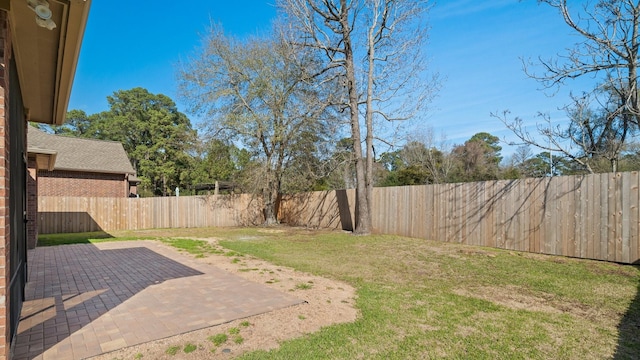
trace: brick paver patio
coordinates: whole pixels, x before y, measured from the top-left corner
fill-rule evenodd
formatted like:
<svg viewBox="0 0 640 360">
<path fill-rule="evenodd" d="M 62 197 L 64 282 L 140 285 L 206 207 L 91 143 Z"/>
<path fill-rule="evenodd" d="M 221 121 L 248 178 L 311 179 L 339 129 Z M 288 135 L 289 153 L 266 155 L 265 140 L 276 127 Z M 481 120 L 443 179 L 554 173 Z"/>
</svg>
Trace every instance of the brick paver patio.
<svg viewBox="0 0 640 360">
<path fill-rule="evenodd" d="M 29 252 L 29 279 L 14 352 L 14 359 L 82 359 L 125 347 L 163 338 L 302 303 L 300 299 L 259 284 L 251 282 L 211 265 L 207 265 L 177 251 L 152 241 L 135 241 L 131 242 L 113 242 L 38 248 Z"/>
</svg>

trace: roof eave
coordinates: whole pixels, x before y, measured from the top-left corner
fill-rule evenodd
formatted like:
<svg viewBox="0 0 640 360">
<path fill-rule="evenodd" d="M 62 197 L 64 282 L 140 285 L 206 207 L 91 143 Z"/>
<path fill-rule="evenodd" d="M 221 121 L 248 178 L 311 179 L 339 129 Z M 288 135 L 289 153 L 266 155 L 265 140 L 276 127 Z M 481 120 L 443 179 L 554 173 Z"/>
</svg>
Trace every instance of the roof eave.
<svg viewBox="0 0 640 360">
<path fill-rule="evenodd" d="M 103 169 L 86 169 L 70 168 L 60 167 L 56 167 L 52 170 L 59 171 L 81 172 L 95 173 L 110 174 L 126 175 L 133 174 L 133 172 L 127 171 L 101 170 Z"/>
<path fill-rule="evenodd" d="M 55 167 L 55 163 L 57 156 L 57 151 L 48 149 L 44 149 L 33 147 L 28 147 L 27 152 L 30 157 L 33 156 L 35 159 L 36 165 L 36 169 L 39 170 L 45 169 L 49 171 L 53 171 Z"/>
<path fill-rule="evenodd" d="M 39 27 L 35 22 L 35 14 L 27 5 L 26 0 L 0 0 L 0 6 L 8 10 L 13 42 L 13 49 L 16 60 L 24 105 L 30 121 L 60 125 L 65 121 L 70 95 L 90 6 L 91 0 L 48 0 L 53 15 L 52 19 L 56 24 L 56 28 L 52 30 Z"/>
</svg>

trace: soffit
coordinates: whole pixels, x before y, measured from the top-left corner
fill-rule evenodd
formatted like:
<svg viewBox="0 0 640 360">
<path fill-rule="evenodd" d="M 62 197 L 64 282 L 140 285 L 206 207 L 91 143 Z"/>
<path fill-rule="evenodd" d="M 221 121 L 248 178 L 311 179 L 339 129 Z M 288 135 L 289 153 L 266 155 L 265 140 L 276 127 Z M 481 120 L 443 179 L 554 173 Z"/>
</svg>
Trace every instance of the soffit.
<svg viewBox="0 0 640 360">
<path fill-rule="evenodd" d="M 57 155 L 57 153 L 55 150 L 36 148 L 38 147 L 30 147 L 27 149 L 29 157 L 35 157 L 36 167 L 37 170 L 44 170 L 53 171 L 55 167 L 55 163 Z"/>
<path fill-rule="evenodd" d="M 56 28 L 52 30 L 40 27 L 35 22 L 35 14 L 28 6 L 26 0 L 10 0 L 9 16 L 14 55 L 16 59 L 23 101 L 30 121 L 61 125 L 64 121 L 71 91 L 71 86 L 75 72 L 91 0 L 48 0 L 49 6 L 52 12 L 52 19 L 56 24 Z"/>
</svg>

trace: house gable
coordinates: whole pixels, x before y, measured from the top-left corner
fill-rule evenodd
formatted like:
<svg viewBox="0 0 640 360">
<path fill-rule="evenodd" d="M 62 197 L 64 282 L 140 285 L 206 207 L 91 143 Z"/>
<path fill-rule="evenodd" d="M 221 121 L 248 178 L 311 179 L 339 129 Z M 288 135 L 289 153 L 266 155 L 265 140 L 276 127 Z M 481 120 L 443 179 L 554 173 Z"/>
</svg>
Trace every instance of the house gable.
<svg viewBox="0 0 640 360">
<path fill-rule="evenodd" d="M 121 143 L 117 142 L 63 136 L 50 134 L 33 127 L 28 128 L 28 143 L 30 149 L 38 149 L 42 153 L 45 149 L 56 154 L 54 168 L 45 169 L 39 168 L 37 174 L 38 196 L 108 197 L 126 197 L 135 192 L 131 187 L 131 180 L 135 178 L 135 172 Z"/>
<path fill-rule="evenodd" d="M 54 170 L 59 170 L 89 172 L 100 173 L 123 174 L 136 174 L 121 143 L 117 142 L 64 136 L 49 134 L 34 127 L 29 127 L 28 132 L 28 144 L 29 148 L 48 149 L 56 152 L 56 156 Z"/>
</svg>

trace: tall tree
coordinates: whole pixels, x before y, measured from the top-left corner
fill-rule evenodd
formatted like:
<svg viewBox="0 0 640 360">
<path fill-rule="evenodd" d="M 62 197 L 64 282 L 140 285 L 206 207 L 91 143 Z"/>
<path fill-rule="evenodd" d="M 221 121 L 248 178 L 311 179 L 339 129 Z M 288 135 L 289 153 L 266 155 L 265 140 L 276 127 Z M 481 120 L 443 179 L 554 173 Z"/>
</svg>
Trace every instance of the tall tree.
<svg viewBox="0 0 640 360">
<path fill-rule="evenodd" d="M 74 109 L 67 112 L 64 124 L 60 125 L 51 125 L 47 124 L 31 123 L 32 126 L 36 127 L 45 132 L 59 135 L 77 137 L 93 137 L 91 130 L 91 123 L 98 117 L 95 115 L 88 116 L 85 111 L 76 109 Z"/>
<path fill-rule="evenodd" d="M 278 206 L 286 171 L 294 159 L 299 163 L 306 154 L 322 155 L 319 145 L 335 134 L 333 122 L 335 118 L 329 108 L 333 92 L 320 86 L 313 76 L 319 72 L 317 58 L 305 48 L 289 43 L 280 32 L 276 31 L 269 36 L 240 39 L 225 35 L 220 26 L 213 26 L 204 40 L 204 46 L 194 58 L 182 63 L 179 69 L 179 84 L 181 96 L 188 104 L 191 111 L 207 119 L 212 134 L 239 141 L 252 152 L 254 158 L 260 166 L 252 166 L 255 191 L 261 194 L 264 202 L 265 223 L 269 225 L 277 223 Z"/>
<path fill-rule="evenodd" d="M 631 114 L 618 111 L 622 102 L 615 93 L 608 92 L 594 99 L 601 92 L 596 92 L 578 97 L 572 97 L 573 103 L 565 108 L 569 121 L 565 124 L 552 125 L 551 119 L 548 114 L 538 114 L 544 121 L 537 125 L 538 136 L 530 134 L 520 118 L 508 120 L 508 111 L 496 116 L 525 144 L 535 146 L 549 152 L 555 152 L 558 157 L 562 157 L 574 162 L 578 168 L 582 168 L 589 173 L 612 171 L 618 171 L 618 163 L 620 158 L 624 153 L 629 138 L 638 133 L 638 126 L 631 121 Z"/>
<path fill-rule="evenodd" d="M 189 155 L 187 154 L 194 142 L 196 134 L 192 128 L 189 120 L 184 114 L 179 112 L 174 102 L 167 96 L 160 94 L 153 94 L 142 88 L 135 88 L 128 90 L 120 90 L 107 97 L 110 110 L 89 116 L 90 124 L 83 135 L 88 137 L 121 142 L 142 182 L 142 190 L 154 195 L 161 195 L 166 196 L 172 194 L 175 187 L 180 186 L 180 175 L 187 168 Z"/>
<path fill-rule="evenodd" d="M 433 128 L 429 127 L 423 127 L 422 130 L 415 132 L 409 136 L 409 142 L 402 148 L 402 153 L 407 162 L 422 168 L 429 174 L 428 178 L 428 182 L 437 184 L 447 182 L 454 165 L 454 160 L 451 154 L 451 150 L 446 140 L 446 138 L 443 133 L 440 140 L 436 141 Z"/>
<path fill-rule="evenodd" d="M 638 70 L 640 66 L 640 2 L 629 0 L 600 0 L 582 5 L 580 9 L 572 9 L 566 0 L 540 0 L 538 1 L 557 9 L 565 23 L 580 41 L 557 57 L 550 59 L 538 59 L 543 71 L 537 74 L 531 66 L 525 66 L 526 73 L 547 87 L 553 87 L 564 84 L 568 80 L 586 76 L 591 76 L 602 81 L 601 88 L 611 92 L 613 96 L 622 100 L 613 112 L 630 115 L 628 121 L 638 124 L 640 113 L 640 106 Z"/>
<path fill-rule="evenodd" d="M 548 152 L 541 152 L 537 154 L 533 154 L 529 145 L 523 145 L 518 147 L 514 153 L 507 160 L 506 167 L 501 168 L 502 174 L 501 178 L 524 178 L 569 175 L 581 173 L 579 168 L 576 168 L 576 164 L 563 157 L 557 156 L 553 156 Z"/>
<path fill-rule="evenodd" d="M 574 79 L 588 77 L 593 78 L 599 84 L 588 90 L 586 96 L 575 97 L 572 104 L 567 105 L 572 120 L 567 129 L 552 125 L 548 116 L 543 115 L 543 124 L 538 126 L 538 132 L 544 140 L 538 140 L 524 129 L 522 119 L 507 120 L 507 112 L 497 116 L 525 143 L 532 144 L 544 150 L 558 152 L 585 168 L 589 172 L 596 172 L 591 166 L 604 158 L 610 162 L 609 171 L 618 171 L 617 163 L 629 135 L 637 131 L 640 117 L 640 101 L 638 72 L 640 65 L 640 2 L 629 0 L 600 0 L 583 4 L 574 3 L 570 4 L 565 0 L 539 0 L 539 2 L 557 9 L 564 22 L 579 41 L 563 53 L 549 59 L 538 58 L 537 62 L 526 62 L 524 67 L 527 74 L 548 88 L 561 86 Z M 591 99 L 596 107 L 589 104 Z"/>
<path fill-rule="evenodd" d="M 449 174 L 452 170 L 454 165 L 453 157 L 444 147 L 438 148 L 434 145 L 431 132 L 424 136 L 412 136 L 412 140 L 403 146 L 402 149 L 381 154 L 379 161 L 387 171 L 386 175 L 379 184 L 382 186 L 391 186 L 414 185 L 445 183 L 448 179 Z"/>
<path fill-rule="evenodd" d="M 194 158 L 197 160 L 193 168 L 192 182 L 195 184 L 213 183 L 216 181 L 231 181 L 237 170 L 237 166 L 234 160 L 234 154 L 239 150 L 232 144 L 228 144 L 219 139 L 211 139 L 200 146 L 202 148 L 198 150 L 199 154 Z"/>
<path fill-rule="evenodd" d="M 378 120 L 388 121 L 406 119 L 411 117 L 426 104 L 426 100 L 433 92 L 433 82 L 423 77 L 425 61 L 422 52 L 426 35 L 426 27 L 423 22 L 424 14 L 428 9 L 426 1 L 416 0 L 279 0 L 278 4 L 299 34 L 297 41 L 322 53 L 326 60 L 325 75 L 339 79 L 345 96 L 338 103 L 341 111 L 348 114 L 356 176 L 356 211 L 355 234 L 368 234 L 371 230 L 371 200 L 374 181 L 374 122 Z M 365 137 L 364 156 L 361 139 L 361 130 Z M 364 119 L 361 124 L 361 113 Z"/>
<path fill-rule="evenodd" d="M 197 144 L 193 150 L 189 152 L 189 165 L 187 170 L 181 173 L 181 183 L 189 186 L 187 193 L 196 193 L 196 185 L 212 185 L 218 182 L 224 182 L 232 186 L 233 191 L 242 189 L 242 174 L 250 160 L 250 155 L 248 150 L 239 148 L 233 144 L 229 143 L 217 138 L 208 138 L 204 139 L 198 139 Z"/>
<path fill-rule="evenodd" d="M 329 161 L 328 161 L 323 164 L 325 169 L 324 173 L 326 174 L 322 179 L 325 184 L 327 189 L 352 189 L 356 187 L 355 172 L 355 163 L 353 159 L 353 144 L 350 138 L 343 138 L 337 141 L 332 151 Z"/>
<path fill-rule="evenodd" d="M 462 145 L 456 146 L 453 150 L 453 155 L 457 160 L 458 165 L 456 181 L 477 181 L 494 180 L 499 178 L 499 165 L 502 158 L 500 154 L 501 148 L 498 144 L 500 138 L 485 132 L 481 132 L 474 135 Z"/>
<path fill-rule="evenodd" d="M 549 176 L 570 175 L 580 173 L 580 169 L 576 169 L 575 164 L 562 157 L 557 156 L 555 157 L 551 156 L 549 152 L 542 152 L 532 157 L 527 159 L 518 166 L 522 173 L 526 177 L 542 177 Z"/>
<path fill-rule="evenodd" d="M 72 136 L 81 137 L 86 137 L 90 135 L 91 117 L 87 115 L 85 111 L 81 110 L 74 109 L 67 112 L 65 123 L 62 125 L 57 126 L 53 125 L 51 127 L 55 134 Z"/>
</svg>

